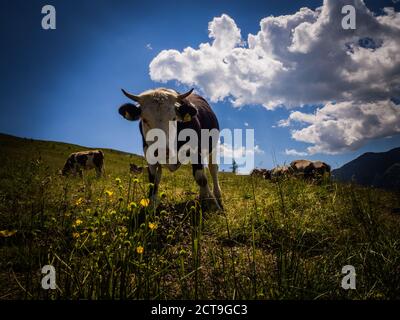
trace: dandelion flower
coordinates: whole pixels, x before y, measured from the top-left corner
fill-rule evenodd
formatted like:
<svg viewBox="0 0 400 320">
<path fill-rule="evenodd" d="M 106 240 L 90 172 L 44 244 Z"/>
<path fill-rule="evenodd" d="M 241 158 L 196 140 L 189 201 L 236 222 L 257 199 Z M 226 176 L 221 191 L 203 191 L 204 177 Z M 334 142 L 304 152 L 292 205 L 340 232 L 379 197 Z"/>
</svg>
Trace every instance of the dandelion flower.
<svg viewBox="0 0 400 320">
<path fill-rule="evenodd" d="M 150 230 L 154 230 L 157 229 L 158 226 L 157 223 L 150 222 L 149 225 Z"/>
<path fill-rule="evenodd" d="M 139 246 L 136 248 L 136 252 L 139 254 L 143 254 L 144 253 L 144 249 L 143 246 Z"/>
<path fill-rule="evenodd" d="M 143 199 L 140 201 L 140 205 L 143 207 L 147 207 L 149 205 L 150 201 L 149 199 Z"/>
<path fill-rule="evenodd" d="M 74 222 L 73 226 L 75 226 L 75 227 L 80 225 L 84 222 L 80 219 L 78 219 Z"/>
<path fill-rule="evenodd" d="M 105 193 L 108 197 L 112 197 L 113 193 L 112 191 L 106 190 Z"/>
</svg>

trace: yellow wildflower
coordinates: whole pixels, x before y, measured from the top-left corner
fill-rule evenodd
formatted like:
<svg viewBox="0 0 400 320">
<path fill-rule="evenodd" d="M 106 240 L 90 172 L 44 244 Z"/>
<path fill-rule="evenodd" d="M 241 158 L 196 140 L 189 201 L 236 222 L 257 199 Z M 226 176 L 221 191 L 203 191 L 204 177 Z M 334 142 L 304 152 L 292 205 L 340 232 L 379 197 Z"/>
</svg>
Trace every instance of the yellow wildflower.
<svg viewBox="0 0 400 320">
<path fill-rule="evenodd" d="M 154 230 L 158 228 L 158 227 L 157 223 L 154 223 L 150 222 L 149 225 L 150 230 Z"/>
<path fill-rule="evenodd" d="M 84 200 L 81 196 L 78 200 L 77 198 L 76 204 L 75 202 L 76 206 L 77 206 L 81 205 L 83 202 Z"/>
<path fill-rule="evenodd" d="M 112 191 L 106 190 L 105 193 L 108 197 L 112 197 L 113 193 Z"/>
<path fill-rule="evenodd" d="M 149 199 L 143 199 L 140 201 L 140 205 L 143 207 L 147 207 L 149 205 L 150 201 Z"/>
<path fill-rule="evenodd" d="M 80 234 L 77 232 L 73 232 L 75 233 L 72 233 L 73 238 L 76 239 L 80 237 Z"/>
<path fill-rule="evenodd" d="M 115 180 L 115 182 L 118 184 L 116 185 L 120 185 L 122 182 L 122 181 L 118 176 Z"/>
<path fill-rule="evenodd" d="M 143 254 L 144 253 L 144 249 L 143 246 L 139 246 L 136 248 L 136 252 L 139 254 Z"/>
<path fill-rule="evenodd" d="M 0 237 L 4 237 L 4 238 L 13 236 L 14 235 L 17 233 L 17 230 L 3 230 L 1 231 L 0 232 Z"/>
<path fill-rule="evenodd" d="M 80 225 L 84 222 L 80 219 L 78 219 L 74 222 L 73 226 L 75 226 L 75 227 Z"/>
</svg>

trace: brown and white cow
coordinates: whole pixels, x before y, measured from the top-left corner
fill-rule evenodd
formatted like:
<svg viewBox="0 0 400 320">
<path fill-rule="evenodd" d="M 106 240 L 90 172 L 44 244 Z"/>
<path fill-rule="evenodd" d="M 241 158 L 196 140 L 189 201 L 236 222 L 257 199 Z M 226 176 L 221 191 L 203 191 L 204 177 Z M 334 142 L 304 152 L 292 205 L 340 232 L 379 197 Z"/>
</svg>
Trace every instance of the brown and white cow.
<svg viewBox="0 0 400 320">
<path fill-rule="evenodd" d="M 250 175 L 254 177 L 259 177 L 265 179 L 271 179 L 271 171 L 273 170 L 269 170 L 261 168 L 261 169 L 256 168 L 251 171 Z"/>
<path fill-rule="evenodd" d="M 135 174 L 139 174 L 143 172 L 143 167 L 139 166 L 135 165 L 137 164 L 131 163 L 130 164 L 130 173 Z"/>
<path fill-rule="evenodd" d="M 278 166 L 270 170 L 270 179 L 274 181 L 284 178 L 286 178 L 290 177 L 293 173 L 293 169 L 289 166 L 285 166 Z"/>
<path fill-rule="evenodd" d="M 82 171 L 85 170 L 95 169 L 98 177 L 100 177 L 104 172 L 104 153 L 100 150 L 93 150 L 89 151 L 83 151 L 70 154 L 67 159 L 61 173 L 65 176 L 71 173 L 75 176 L 78 174 L 82 177 Z"/>
<path fill-rule="evenodd" d="M 305 178 L 312 178 L 313 176 L 314 169 L 313 162 L 308 160 L 295 160 L 290 163 L 290 166 L 293 170 L 296 176 L 301 176 Z"/>
<path fill-rule="evenodd" d="M 304 177 L 306 179 L 319 179 L 323 177 L 325 174 L 330 175 L 331 167 L 327 164 L 321 161 L 298 160 L 294 160 L 296 161 L 292 161 L 290 165 L 296 175 Z"/>
<path fill-rule="evenodd" d="M 315 161 L 313 162 L 314 168 L 314 176 L 318 177 L 322 177 L 326 176 L 330 177 L 331 171 L 331 167 L 327 163 L 320 161 Z"/>
<path fill-rule="evenodd" d="M 192 93 L 193 89 L 183 94 L 171 89 L 161 88 L 146 91 L 138 95 L 134 95 L 122 90 L 125 96 L 138 104 L 126 103 L 119 108 L 119 112 L 126 120 L 135 121 L 139 120 L 139 127 L 142 137 L 144 155 L 153 142 L 146 138 L 148 132 L 152 129 L 161 129 L 166 135 L 168 141 L 169 135 L 170 122 L 176 124 L 177 137 L 183 129 L 192 129 L 197 133 L 198 139 L 198 160 L 194 165 L 192 162 L 192 172 L 195 180 L 200 188 L 200 199 L 205 208 L 214 209 L 218 209 L 222 208 L 221 192 L 218 179 L 218 165 L 209 159 L 208 167 L 212 177 L 213 183 L 213 193 L 211 193 L 207 177 L 205 173 L 200 153 L 201 149 L 201 129 L 207 129 L 209 130 L 216 129 L 219 134 L 219 126 L 217 118 L 207 101 L 199 95 Z M 148 173 L 151 186 L 149 192 L 149 198 L 154 202 L 156 201 L 158 189 L 161 178 L 162 166 L 160 163 L 150 164 L 148 160 Z M 174 171 L 178 169 L 180 165 L 179 161 L 175 164 L 168 164 L 166 165 L 170 171 Z M 216 139 L 210 139 L 210 154 L 217 146 L 218 141 L 213 141 Z M 183 145 L 188 141 L 176 141 L 177 148 L 178 152 Z M 167 148 L 166 156 L 169 157 L 169 148 Z"/>
</svg>

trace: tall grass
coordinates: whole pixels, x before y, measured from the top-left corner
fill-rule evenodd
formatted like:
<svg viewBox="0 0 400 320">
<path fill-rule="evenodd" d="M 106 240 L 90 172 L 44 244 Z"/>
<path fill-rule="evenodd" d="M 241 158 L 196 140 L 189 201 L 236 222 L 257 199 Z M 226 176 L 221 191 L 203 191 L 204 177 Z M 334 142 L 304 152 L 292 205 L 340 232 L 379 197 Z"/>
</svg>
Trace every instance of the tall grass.
<svg viewBox="0 0 400 320">
<path fill-rule="evenodd" d="M 149 185 L 144 175 L 136 176 L 127 174 L 128 164 L 114 155 L 113 164 L 107 166 L 107 176 L 98 180 L 89 172 L 83 179 L 59 177 L 52 163 L 38 157 L 19 161 L 0 157 L 0 230 L 16 230 L 15 235 L 0 238 L 0 298 L 47 299 L 391 299 L 400 299 L 400 218 L 391 210 L 400 206 L 398 195 L 377 190 L 327 182 L 318 185 L 294 179 L 281 180 L 275 183 L 256 178 L 226 174 L 220 174 L 226 211 L 217 213 L 203 212 L 196 198 L 196 186 L 190 174 L 190 168 L 182 168 L 180 174 L 164 176 L 161 187 L 161 204 L 156 208 L 148 204 L 146 196 Z M 352 264 L 357 272 L 357 289 L 347 291 L 341 288 L 342 266 Z M 56 268 L 57 290 L 41 289 L 41 267 L 50 264 Z"/>
</svg>

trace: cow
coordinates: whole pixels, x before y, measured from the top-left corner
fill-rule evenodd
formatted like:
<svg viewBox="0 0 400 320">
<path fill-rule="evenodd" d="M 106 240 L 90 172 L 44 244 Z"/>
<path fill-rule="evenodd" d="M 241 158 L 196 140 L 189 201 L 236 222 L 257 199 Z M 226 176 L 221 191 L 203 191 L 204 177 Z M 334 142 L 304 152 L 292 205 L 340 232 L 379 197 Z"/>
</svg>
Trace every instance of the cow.
<svg viewBox="0 0 400 320">
<path fill-rule="evenodd" d="M 331 169 L 330 165 L 326 164 L 325 162 L 319 161 L 315 161 L 313 162 L 314 168 L 314 177 L 321 178 L 325 176 L 330 177 L 331 171 Z"/>
<path fill-rule="evenodd" d="M 139 174 L 143 172 L 143 167 L 138 166 L 133 163 L 130 163 L 130 173 L 135 174 Z"/>
<path fill-rule="evenodd" d="M 312 178 L 313 176 L 314 170 L 314 166 L 312 161 L 306 160 L 295 160 L 290 163 L 290 166 L 293 170 L 296 176 L 300 176 L 306 179 Z"/>
<path fill-rule="evenodd" d="M 289 166 L 280 166 L 273 168 L 270 172 L 270 179 L 274 181 L 275 181 L 282 178 L 287 178 L 291 176 L 293 172 L 293 169 Z"/>
<path fill-rule="evenodd" d="M 66 176 L 72 173 L 74 177 L 78 173 L 81 178 L 82 176 L 82 171 L 85 170 L 95 169 L 96 171 L 97 177 L 101 177 L 104 172 L 104 153 L 100 150 L 93 150 L 89 151 L 84 151 L 73 153 L 69 155 L 61 172 L 62 176 Z"/>
<path fill-rule="evenodd" d="M 208 166 L 213 182 L 213 194 L 210 190 L 201 155 L 201 129 L 216 130 L 219 138 L 219 124 L 215 114 L 206 100 L 202 97 L 194 93 L 192 89 L 187 92 L 182 94 L 174 90 L 165 88 L 158 88 L 145 91 L 139 95 L 134 95 L 122 89 L 123 94 L 128 98 L 137 104 L 126 103 L 119 107 L 119 114 L 129 121 L 139 121 L 139 127 L 142 138 L 144 155 L 154 142 L 146 138 L 148 132 L 152 129 L 160 129 L 165 133 L 168 142 L 169 136 L 170 121 L 176 125 L 177 137 L 183 129 L 192 129 L 197 133 L 198 141 L 198 147 L 196 156 L 198 161 L 192 162 L 192 173 L 196 182 L 200 189 L 200 201 L 204 209 L 223 209 L 221 191 L 218 178 L 218 166 L 209 156 L 209 162 Z M 146 159 L 148 163 L 148 173 L 150 184 L 149 197 L 152 202 L 156 204 L 158 189 L 160 183 L 163 163 L 151 163 Z M 210 154 L 216 149 L 218 141 L 210 138 L 209 150 Z M 167 168 L 172 172 L 178 169 L 181 165 L 179 161 L 174 164 L 166 164 Z M 177 148 L 178 152 L 187 141 L 176 141 Z M 168 161 L 169 156 L 169 148 L 166 148 L 165 153 Z"/>
<path fill-rule="evenodd" d="M 294 172 L 297 176 L 301 176 L 306 179 L 313 179 L 320 180 L 323 176 L 327 175 L 329 176 L 330 175 L 331 167 L 327 164 L 321 161 L 298 160 L 296 160 L 291 162 L 290 166 L 293 170 Z"/>
<path fill-rule="evenodd" d="M 266 179 L 270 179 L 271 177 L 271 170 L 264 169 L 260 169 L 256 168 L 251 171 L 250 175 L 254 177 L 258 177 Z"/>
</svg>

